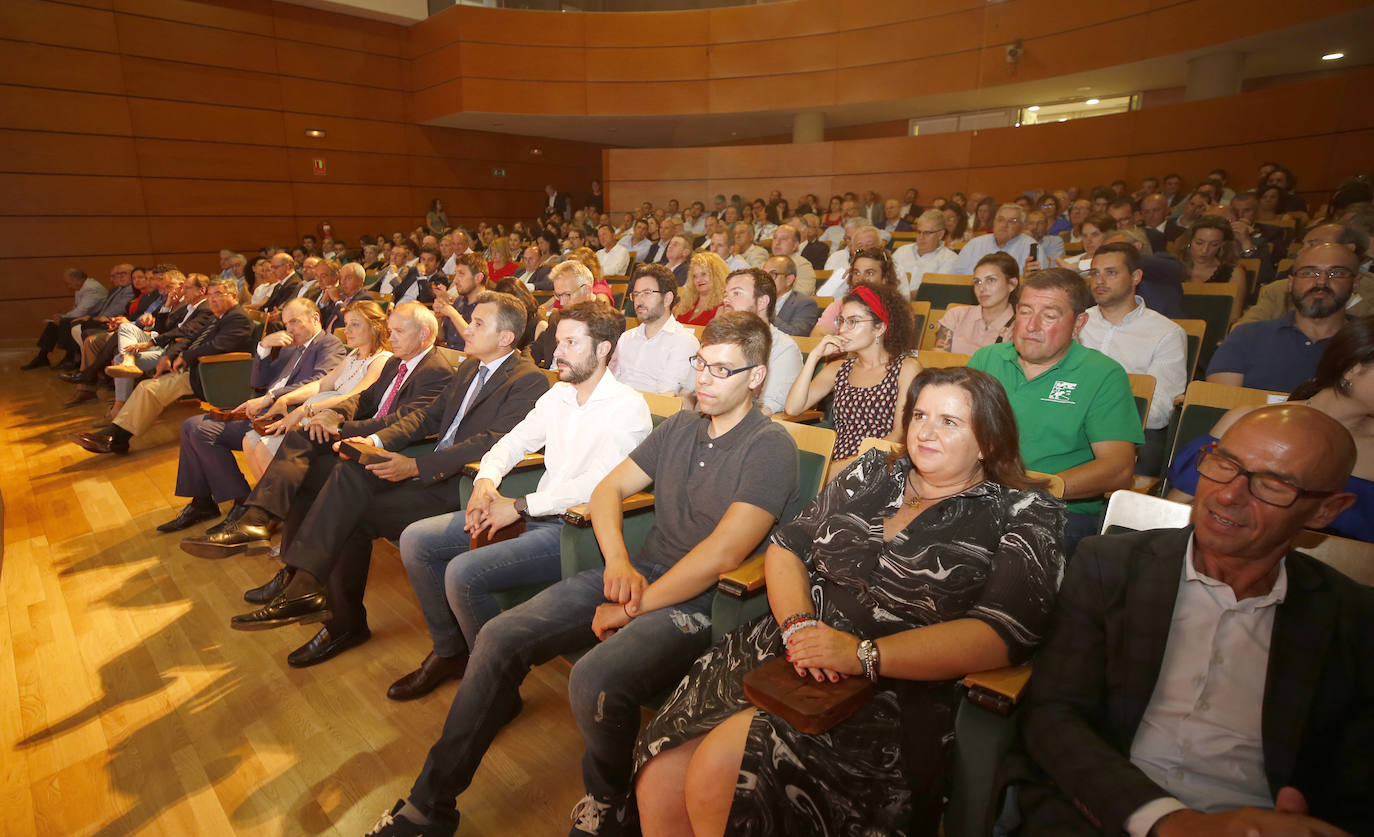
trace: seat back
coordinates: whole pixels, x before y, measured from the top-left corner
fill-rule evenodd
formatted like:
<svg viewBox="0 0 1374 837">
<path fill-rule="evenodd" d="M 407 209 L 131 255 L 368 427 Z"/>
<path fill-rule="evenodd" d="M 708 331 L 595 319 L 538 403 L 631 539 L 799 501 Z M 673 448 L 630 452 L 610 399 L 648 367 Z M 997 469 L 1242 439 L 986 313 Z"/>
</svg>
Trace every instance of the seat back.
<svg viewBox="0 0 1374 837">
<path fill-rule="evenodd" d="M 1186 282 L 1182 284 L 1183 290 L 1182 311 L 1186 318 L 1206 321 L 1206 331 L 1200 349 L 1198 368 L 1205 370 L 1217 346 L 1233 322 L 1239 318 L 1243 292 L 1239 282 L 1216 283 L 1200 282 Z"/>
<path fill-rule="evenodd" d="M 952 304 L 949 308 L 941 309 L 932 309 L 924 329 L 918 336 L 918 349 L 922 350 L 935 348 L 939 332 L 939 327 L 942 319 L 949 310 L 960 306 Z"/>
<path fill-rule="evenodd" d="M 940 274 L 926 273 L 923 278 L 920 286 L 914 294 L 914 300 L 929 303 L 932 308 L 947 308 L 952 304 L 977 305 L 977 299 L 973 289 L 973 277 L 968 275 Z"/>
<path fill-rule="evenodd" d="M 1132 392 L 1141 420 L 1143 428 L 1148 418 L 1157 383 L 1154 375 L 1142 374 L 1128 374 Z"/>
<path fill-rule="evenodd" d="M 1184 330 L 1186 338 L 1186 360 L 1187 380 L 1192 381 L 1197 375 L 1198 362 L 1201 346 L 1206 334 L 1206 321 L 1198 319 L 1174 319 L 1170 321 L 1178 325 Z"/>
<path fill-rule="evenodd" d="M 1176 528 L 1188 525 L 1192 511 L 1192 506 L 1129 490 L 1117 490 L 1110 495 L 1100 533 L 1106 534 L 1160 528 Z"/>
<path fill-rule="evenodd" d="M 1293 547 L 1319 560 L 1359 583 L 1368 586 L 1374 586 L 1374 545 L 1334 535 L 1304 530 Z"/>
<path fill-rule="evenodd" d="M 931 307 L 931 303 L 927 301 L 911 301 L 910 306 L 912 311 L 914 323 L 914 329 L 913 333 L 918 341 L 925 328 L 930 317 Z"/>
<path fill-rule="evenodd" d="M 253 393 L 251 386 L 252 354 L 245 352 L 234 352 L 202 357 L 195 365 L 194 374 L 198 376 L 204 402 L 221 409 L 232 409 L 252 397 Z"/>
<path fill-rule="evenodd" d="M 923 368 L 938 368 L 967 366 L 971 356 L 961 353 L 941 351 L 930 349 L 923 349 L 918 352 L 917 358 Z"/>
<path fill-rule="evenodd" d="M 1231 386 L 1203 381 L 1193 381 L 1188 386 L 1169 445 L 1169 462 L 1173 462 L 1180 446 L 1208 433 L 1220 418 L 1230 409 L 1240 406 L 1255 406 L 1271 403 L 1271 399 L 1286 400 L 1286 393 Z"/>
<path fill-rule="evenodd" d="M 825 475 L 830 466 L 836 434 L 833 429 L 781 420 L 775 420 L 784 427 L 797 445 L 799 461 L 797 498 L 783 513 L 782 520 L 789 520 L 797 515 L 819 492 Z"/>
<path fill-rule="evenodd" d="M 653 425 L 656 426 L 663 421 L 681 411 L 683 406 L 683 399 L 679 397 L 656 393 L 639 392 L 645 400 L 650 410 Z"/>
</svg>

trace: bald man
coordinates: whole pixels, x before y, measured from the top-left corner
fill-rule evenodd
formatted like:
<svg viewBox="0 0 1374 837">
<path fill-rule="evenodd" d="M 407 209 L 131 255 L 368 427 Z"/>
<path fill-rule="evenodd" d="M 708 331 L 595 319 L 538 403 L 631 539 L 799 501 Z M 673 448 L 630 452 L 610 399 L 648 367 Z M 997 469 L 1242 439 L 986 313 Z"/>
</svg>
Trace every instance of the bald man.
<svg viewBox="0 0 1374 837">
<path fill-rule="evenodd" d="M 1283 279 L 1270 282 L 1262 286 L 1255 304 L 1247 308 L 1237 325 L 1277 318 L 1295 308 L 1289 290 L 1289 280 Z M 1338 223 L 1325 223 L 1308 230 L 1303 239 L 1303 249 L 1322 243 L 1341 244 L 1358 256 L 1368 249 L 1369 240 L 1367 235 L 1351 227 Z M 1356 281 L 1353 293 L 1346 304 L 1346 312 L 1350 317 L 1374 316 L 1374 274 L 1362 271 Z"/>
<path fill-rule="evenodd" d="M 1048 637 L 1036 658 L 1022 725 L 1024 747 L 1035 764 L 1015 755 L 1007 766 L 1019 782 L 1022 834 L 1033 835 L 1354 834 L 1374 833 L 1374 712 L 1374 592 L 1292 547 L 1303 528 L 1321 529 L 1355 501 L 1343 489 L 1356 459 L 1355 443 L 1341 423 L 1305 405 L 1287 403 L 1259 408 L 1237 421 L 1199 461 L 1200 479 L 1190 527 L 1086 538 L 1069 563 Z"/>
<path fill-rule="evenodd" d="M 1274 319 L 1237 326 L 1219 345 L 1207 368 L 1206 380 L 1214 383 L 1288 393 L 1313 375 L 1329 340 L 1346 324 L 1346 307 L 1359 274 L 1357 254 L 1343 245 L 1323 243 L 1302 249 L 1286 284 L 1295 309 Z"/>
</svg>

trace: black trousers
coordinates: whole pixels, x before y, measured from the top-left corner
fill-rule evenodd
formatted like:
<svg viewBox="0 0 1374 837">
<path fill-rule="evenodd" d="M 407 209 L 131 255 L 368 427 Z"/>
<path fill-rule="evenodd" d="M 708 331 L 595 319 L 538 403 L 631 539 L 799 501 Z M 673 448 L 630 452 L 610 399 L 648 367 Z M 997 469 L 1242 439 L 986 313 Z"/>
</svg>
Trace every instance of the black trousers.
<svg viewBox="0 0 1374 837">
<path fill-rule="evenodd" d="M 364 595 L 370 568 L 372 541 L 377 538 L 397 538 L 406 526 L 419 520 L 462 508 L 459 480 L 453 479 L 426 485 L 415 479 L 397 483 L 378 478 L 356 462 L 339 460 L 321 484 L 312 478 L 305 481 L 287 518 L 283 536 L 283 561 L 326 582 L 333 619 L 326 625 L 334 635 L 367 627 Z"/>
<path fill-rule="evenodd" d="M 56 348 L 62 348 L 71 356 L 75 353 L 79 353 L 80 349 L 71 336 L 72 321 L 63 317 L 58 323 L 46 323 L 37 343 L 40 354 L 44 356 L 49 354 Z"/>
</svg>

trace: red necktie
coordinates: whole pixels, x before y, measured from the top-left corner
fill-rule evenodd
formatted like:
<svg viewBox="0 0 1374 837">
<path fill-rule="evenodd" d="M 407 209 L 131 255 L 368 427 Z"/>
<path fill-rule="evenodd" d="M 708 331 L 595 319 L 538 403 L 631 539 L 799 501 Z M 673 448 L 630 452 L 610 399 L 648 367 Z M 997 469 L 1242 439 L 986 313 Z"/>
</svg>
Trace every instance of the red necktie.
<svg viewBox="0 0 1374 837">
<path fill-rule="evenodd" d="M 388 414 L 395 401 L 400 388 L 403 384 L 407 373 L 407 366 L 404 361 L 399 364 L 395 378 L 376 414 L 377 417 L 383 417 Z"/>
</svg>

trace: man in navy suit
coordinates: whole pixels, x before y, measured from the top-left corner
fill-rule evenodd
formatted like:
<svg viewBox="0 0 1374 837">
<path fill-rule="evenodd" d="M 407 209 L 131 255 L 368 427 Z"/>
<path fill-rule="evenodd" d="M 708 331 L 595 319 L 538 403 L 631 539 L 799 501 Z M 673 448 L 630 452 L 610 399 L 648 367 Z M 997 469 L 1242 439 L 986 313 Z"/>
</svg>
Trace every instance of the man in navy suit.
<svg viewBox="0 0 1374 837">
<path fill-rule="evenodd" d="M 244 411 L 249 418 L 225 421 L 212 418 L 208 413 L 186 418 L 181 427 L 176 495 L 193 498 L 177 518 L 157 528 L 169 533 L 218 516 L 218 504 L 226 500 L 241 501 L 251 491 L 232 454 L 241 448 L 253 418 L 274 413 L 283 415 L 287 410 L 279 399 L 324 377 L 342 362 L 347 350 L 333 334 L 322 330 L 319 308 L 307 298 L 294 298 L 282 308 L 284 329 L 264 336 L 256 349 L 251 379 L 254 389 L 264 389 L 263 395 L 245 401 L 235 409 Z"/>
<path fill-rule="evenodd" d="M 353 262 L 338 268 L 339 280 L 337 285 L 327 289 L 321 297 L 320 315 L 323 329 L 331 333 L 336 329 L 345 326 L 344 310 L 356 302 L 370 299 L 369 293 L 362 289 L 367 275 L 359 263 Z M 317 269 L 317 273 L 330 270 L 334 262 L 326 261 Z"/>
<path fill-rule="evenodd" d="M 1349 430 L 1326 414 L 1297 403 L 1261 407 L 1242 418 L 1202 454 L 1191 527 L 1085 538 L 1069 563 L 1047 639 L 1035 659 L 1022 724 L 1024 746 L 1035 765 L 1014 756 L 1005 767 L 1018 783 L 1023 835 L 1374 834 L 1374 712 L 1374 592 L 1292 547 L 1303 528 L 1322 529 L 1356 500 L 1345 490 L 1357 451 Z"/>
<path fill-rule="evenodd" d="M 791 257 L 775 255 L 766 261 L 763 268 L 773 279 L 778 291 L 778 297 L 775 303 L 772 324 L 781 331 L 793 336 L 809 336 L 819 317 L 818 304 L 814 298 L 803 295 L 794 289 L 797 276 L 796 260 Z"/>
</svg>

